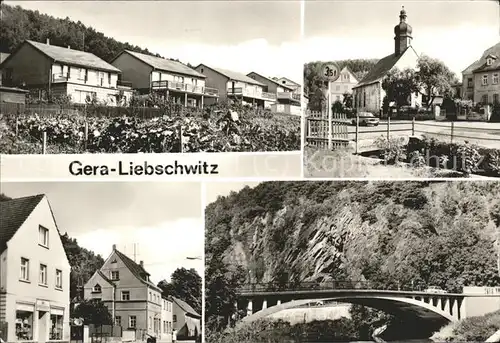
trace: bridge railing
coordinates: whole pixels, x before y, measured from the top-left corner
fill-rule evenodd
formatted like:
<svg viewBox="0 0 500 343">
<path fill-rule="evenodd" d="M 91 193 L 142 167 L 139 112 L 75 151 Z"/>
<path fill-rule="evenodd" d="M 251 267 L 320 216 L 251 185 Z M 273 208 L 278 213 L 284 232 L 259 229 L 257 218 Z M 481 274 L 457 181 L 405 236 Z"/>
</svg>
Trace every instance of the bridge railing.
<svg viewBox="0 0 500 343">
<path fill-rule="evenodd" d="M 399 284 L 398 282 L 389 282 L 383 283 L 367 281 L 342 281 L 330 280 L 320 282 L 316 281 L 296 282 L 281 282 L 259 283 L 248 283 L 241 286 L 238 290 L 241 293 L 271 292 L 274 291 L 300 291 L 323 290 L 340 290 L 344 289 L 355 290 L 380 290 L 403 291 L 421 291 L 426 290 L 427 286 L 418 282 L 410 285 Z"/>
</svg>

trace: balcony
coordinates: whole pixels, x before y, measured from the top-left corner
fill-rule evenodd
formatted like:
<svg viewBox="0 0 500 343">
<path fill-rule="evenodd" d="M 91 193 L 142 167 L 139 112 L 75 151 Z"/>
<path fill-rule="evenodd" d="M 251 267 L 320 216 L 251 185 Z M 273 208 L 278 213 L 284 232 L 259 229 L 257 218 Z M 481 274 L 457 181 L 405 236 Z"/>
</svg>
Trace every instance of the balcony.
<svg viewBox="0 0 500 343">
<path fill-rule="evenodd" d="M 60 73 L 58 74 L 53 74 L 52 77 L 52 81 L 53 83 L 66 82 L 69 80 L 69 74 L 66 74 Z"/>
<path fill-rule="evenodd" d="M 201 95 L 214 96 L 218 96 L 218 89 L 207 87 L 205 87 L 177 82 L 167 81 L 151 81 L 151 88 L 154 90 L 170 90 L 182 92 L 192 93 Z"/>
<path fill-rule="evenodd" d="M 117 83 L 117 88 L 120 89 L 132 89 L 132 82 L 126 81 L 122 81 L 118 80 Z"/>
<path fill-rule="evenodd" d="M 259 90 L 249 89 L 244 88 L 240 87 L 237 87 L 233 88 L 228 88 L 227 90 L 227 94 L 230 95 L 238 96 L 242 96 L 250 98 L 253 98 L 271 101 L 276 100 L 276 94 L 273 93 L 263 92 Z"/>
<path fill-rule="evenodd" d="M 277 99 L 280 100 L 291 100 L 299 102 L 301 101 L 301 95 L 296 93 L 288 92 L 278 92 L 277 95 Z"/>
</svg>

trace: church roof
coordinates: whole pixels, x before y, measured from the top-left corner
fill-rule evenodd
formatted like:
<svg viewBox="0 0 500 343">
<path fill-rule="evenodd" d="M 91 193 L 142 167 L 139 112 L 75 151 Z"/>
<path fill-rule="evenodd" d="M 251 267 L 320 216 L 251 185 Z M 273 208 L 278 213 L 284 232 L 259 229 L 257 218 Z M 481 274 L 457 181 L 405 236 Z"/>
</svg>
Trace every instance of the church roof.
<svg viewBox="0 0 500 343">
<path fill-rule="evenodd" d="M 379 60 L 377 63 L 361 81 L 354 88 L 356 88 L 376 82 L 383 78 L 397 63 L 400 59 L 406 52 L 406 51 L 412 47 L 408 47 L 404 52 L 398 55 L 394 53 L 387 56 Z"/>
</svg>

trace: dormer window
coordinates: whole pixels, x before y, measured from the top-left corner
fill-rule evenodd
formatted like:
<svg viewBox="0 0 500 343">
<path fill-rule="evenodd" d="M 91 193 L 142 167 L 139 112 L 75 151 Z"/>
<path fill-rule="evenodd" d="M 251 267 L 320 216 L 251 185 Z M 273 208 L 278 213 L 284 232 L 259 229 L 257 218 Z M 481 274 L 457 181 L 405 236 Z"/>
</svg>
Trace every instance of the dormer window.
<svg viewBox="0 0 500 343">
<path fill-rule="evenodd" d="M 489 57 L 488 59 L 487 57 L 487 62 L 485 63 L 489 66 L 492 65 L 493 61 L 493 59 Z"/>
<path fill-rule="evenodd" d="M 99 284 L 95 284 L 97 285 L 94 285 L 92 292 L 95 293 L 101 293 L 102 291 L 102 289 L 100 285 Z"/>
</svg>

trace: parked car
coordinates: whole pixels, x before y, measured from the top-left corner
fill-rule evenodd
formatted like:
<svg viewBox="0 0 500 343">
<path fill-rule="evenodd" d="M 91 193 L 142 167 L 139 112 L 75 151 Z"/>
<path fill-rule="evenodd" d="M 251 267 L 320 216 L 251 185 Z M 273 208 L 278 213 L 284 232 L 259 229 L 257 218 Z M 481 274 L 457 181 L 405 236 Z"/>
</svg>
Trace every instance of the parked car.
<svg viewBox="0 0 500 343">
<path fill-rule="evenodd" d="M 360 112 L 358 113 L 359 119 L 359 125 L 361 126 L 365 125 L 366 126 L 374 125 L 372 126 L 378 126 L 380 121 L 373 113 L 369 112 Z M 354 115 L 354 117 L 351 121 L 352 125 L 356 125 L 356 115 Z"/>
<path fill-rule="evenodd" d="M 425 291 L 425 292 L 430 293 L 437 293 L 441 294 L 446 293 L 448 292 L 446 291 L 441 288 L 437 286 L 429 286 Z"/>
<path fill-rule="evenodd" d="M 146 334 L 147 336 L 146 342 L 149 343 L 156 343 L 157 339 L 156 337 L 149 334 Z"/>
</svg>

